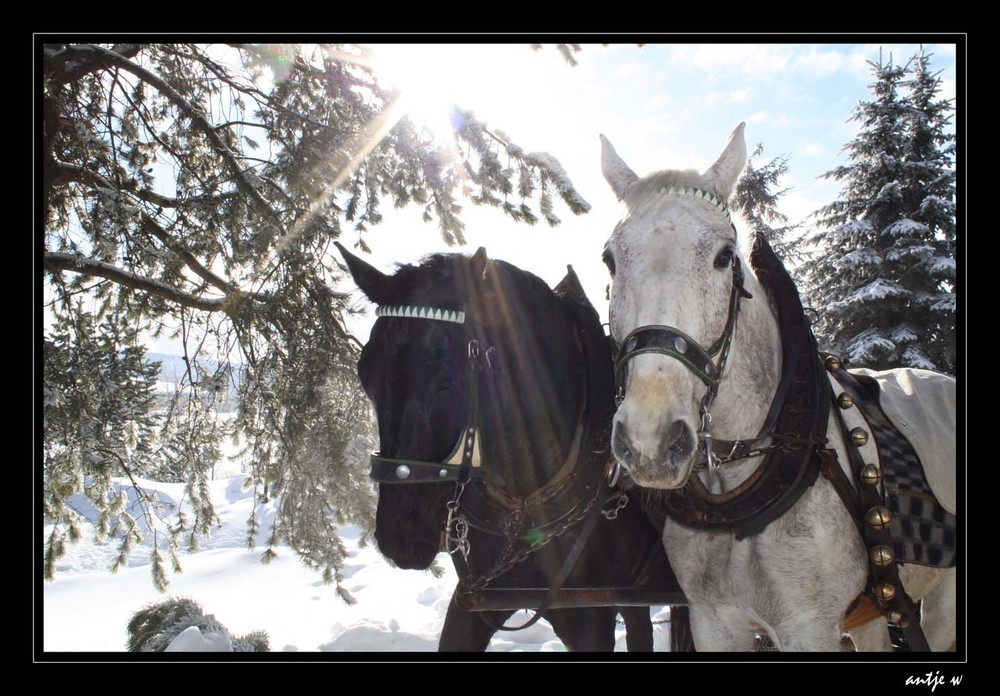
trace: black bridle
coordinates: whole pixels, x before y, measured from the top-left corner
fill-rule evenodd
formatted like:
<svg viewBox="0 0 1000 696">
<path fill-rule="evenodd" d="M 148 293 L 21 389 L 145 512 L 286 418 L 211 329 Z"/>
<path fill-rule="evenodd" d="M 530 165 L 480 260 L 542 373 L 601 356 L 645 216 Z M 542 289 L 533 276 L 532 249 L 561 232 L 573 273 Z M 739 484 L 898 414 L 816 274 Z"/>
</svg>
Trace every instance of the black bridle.
<svg viewBox="0 0 1000 696">
<path fill-rule="evenodd" d="M 623 400 L 627 382 L 628 362 L 636 356 L 649 353 L 666 355 L 680 360 L 710 388 L 707 397 L 709 405 L 717 393 L 728 356 L 740 309 L 740 299 L 753 297 L 744 287 L 744 275 L 739 257 L 734 256 L 731 264 L 733 281 L 729 304 L 727 321 L 721 336 L 706 350 L 697 341 L 679 329 L 661 325 L 646 325 L 633 330 L 622 343 L 622 347 L 616 358 L 615 371 L 617 399 L 619 403 Z M 717 363 L 714 356 L 719 356 Z"/>
<path fill-rule="evenodd" d="M 451 453 L 440 462 L 405 458 L 389 458 L 373 452 L 370 457 L 370 478 L 377 483 L 388 484 L 398 484 L 440 482 L 455 482 L 463 486 L 473 477 L 473 468 L 478 468 L 477 454 L 478 392 L 478 374 L 480 370 L 480 349 L 478 339 L 469 339 L 466 366 L 468 390 L 465 424 Z"/>
<path fill-rule="evenodd" d="M 709 410 L 717 394 L 729 354 L 738 319 L 742 299 L 754 297 L 744 288 L 744 274 L 739 257 L 734 255 L 731 263 L 732 283 L 726 324 L 720 336 L 707 350 L 682 330 L 662 325 L 646 325 L 633 330 L 624 340 L 615 360 L 616 400 L 619 405 L 624 401 L 628 375 L 628 362 L 640 354 L 661 354 L 679 360 L 708 386 L 700 406 L 701 428 L 698 434 L 705 444 L 707 458 L 712 461 L 713 454 L 710 431 L 711 416 Z"/>
</svg>

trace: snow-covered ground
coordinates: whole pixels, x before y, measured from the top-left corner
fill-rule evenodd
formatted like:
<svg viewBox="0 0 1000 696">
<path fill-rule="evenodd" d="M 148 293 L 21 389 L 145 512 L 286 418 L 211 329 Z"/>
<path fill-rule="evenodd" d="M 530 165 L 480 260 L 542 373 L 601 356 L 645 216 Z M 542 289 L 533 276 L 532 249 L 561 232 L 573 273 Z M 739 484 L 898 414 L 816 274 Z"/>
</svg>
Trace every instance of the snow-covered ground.
<svg viewBox="0 0 1000 696">
<path fill-rule="evenodd" d="M 67 555 L 60 559 L 55 580 L 44 584 L 42 603 L 43 650 L 47 653 L 100 653 L 125 651 L 126 626 L 134 611 L 172 596 L 194 599 L 235 636 L 259 630 L 268 632 L 271 651 L 336 651 L 389 653 L 435 651 L 449 600 L 457 580 L 452 564 L 444 553 L 437 559 L 443 573 L 439 578 L 429 571 L 402 570 L 391 567 L 372 544 L 362 545 L 358 528 L 341 529 L 350 556 L 344 569 L 344 585 L 358 602 L 350 606 L 340 599 L 333 586 L 323 584 L 318 573 L 303 566 L 290 548 L 279 549 L 278 558 L 265 566 L 260 559 L 275 503 L 258 505 L 257 515 L 263 520 L 257 550 L 246 549 L 246 522 L 254 504 L 252 493 L 242 490 L 242 475 L 212 482 L 211 493 L 222 524 L 197 550 L 180 556 L 184 572 L 171 574 L 167 596 L 156 591 L 151 580 L 149 558 L 152 534 L 130 555 L 129 566 L 112 575 L 108 570 L 118 551 L 115 542 L 95 543 L 89 530 L 84 541 L 69 545 Z M 554 652 L 566 650 L 544 619 L 525 631 L 498 633 L 488 651 Z M 147 483 L 164 502 L 180 502 L 183 488 L 179 485 Z M 669 650 L 668 624 L 655 622 L 655 651 Z M 616 651 L 625 651 L 624 626 L 619 626 Z M 655 620 L 669 616 L 661 606 L 650 609 Z M 513 618 L 520 624 L 530 615 L 524 611 Z M 79 509 L 86 515 L 89 509 L 81 499 Z M 184 643 L 197 649 L 202 643 Z"/>
</svg>

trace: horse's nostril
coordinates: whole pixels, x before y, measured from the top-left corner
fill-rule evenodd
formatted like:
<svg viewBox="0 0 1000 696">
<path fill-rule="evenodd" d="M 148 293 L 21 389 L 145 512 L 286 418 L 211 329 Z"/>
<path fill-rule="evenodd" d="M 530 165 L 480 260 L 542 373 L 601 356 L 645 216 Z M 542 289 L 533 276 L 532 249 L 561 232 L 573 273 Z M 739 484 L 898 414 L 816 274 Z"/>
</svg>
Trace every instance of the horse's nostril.
<svg viewBox="0 0 1000 696">
<path fill-rule="evenodd" d="M 664 443 L 666 451 L 671 459 L 675 461 L 686 459 L 692 455 L 694 450 L 695 444 L 691 430 L 682 420 L 677 420 L 671 425 L 664 438 Z"/>
<path fill-rule="evenodd" d="M 623 421 L 615 424 L 613 435 L 612 451 L 615 457 L 621 462 L 627 466 L 631 466 L 636 463 L 638 452 L 634 448 Z"/>
</svg>

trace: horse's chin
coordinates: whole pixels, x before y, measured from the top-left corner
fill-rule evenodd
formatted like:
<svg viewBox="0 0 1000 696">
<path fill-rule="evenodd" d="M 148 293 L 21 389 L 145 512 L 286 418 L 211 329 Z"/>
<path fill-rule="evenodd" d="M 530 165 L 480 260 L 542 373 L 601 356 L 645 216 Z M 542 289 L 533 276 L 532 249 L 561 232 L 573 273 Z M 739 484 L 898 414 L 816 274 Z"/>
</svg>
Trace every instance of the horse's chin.
<svg viewBox="0 0 1000 696">
<path fill-rule="evenodd" d="M 693 471 L 694 460 L 693 458 L 679 466 L 662 462 L 655 462 L 643 463 L 626 467 L 632 480 L 639 486 L 645 488 L 667 490 L 680 488 L 686 485 Z"/>
<path fill-rule="evenodd" d="M 395 537 L 382 535 L 376 529 L 376 544 L 380 552 L 398 568 L 410 570 L 424 570 L 430 567 L 440 550 L 440 543 L 439 538 L 433 538 L 429 535 L 424 535 L 419 538 L 412 538 L 396 539 Z"/>
<path fill-rule="evenodd" d="M 409 570 L 425 570 L 431 566 L 438 553 L 438 548 L 432 544 L 426 543 L 414 542 L 406 549 L 405 553 L 395 555 L 390 557 L 398 568 Z"/>
</svg>

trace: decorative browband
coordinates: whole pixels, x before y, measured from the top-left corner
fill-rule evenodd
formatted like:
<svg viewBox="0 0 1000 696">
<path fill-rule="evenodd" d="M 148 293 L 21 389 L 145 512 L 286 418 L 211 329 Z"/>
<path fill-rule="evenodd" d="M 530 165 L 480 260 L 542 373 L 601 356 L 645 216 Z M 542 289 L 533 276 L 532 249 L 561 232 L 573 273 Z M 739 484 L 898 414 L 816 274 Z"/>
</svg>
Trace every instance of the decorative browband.
<svg viewBox="0 0 1000 696">
<path fill-rule="evenodd" d="M 425 306 L 404 305 L 398 306 L 385 305 L 376 307 L 376 317 L 390 317 L 413 318 L 435 320 L 461 324 L 465 323 L 465 312 L 458 310 L 451 310 Z"/>
<path fill-rule="evenodd" d="M 678 187 L 674 186 L 668 187 L 665 186 L 660 189 L 661 194 L 685 196 L 692 196 L 700 198 L 711 204 L 724 214 L 727 220 L 731 222 L 731 218 L 729 210 L 725 202 L 720 199 L 709 191 L 695 187 Z"/>
</svg>

